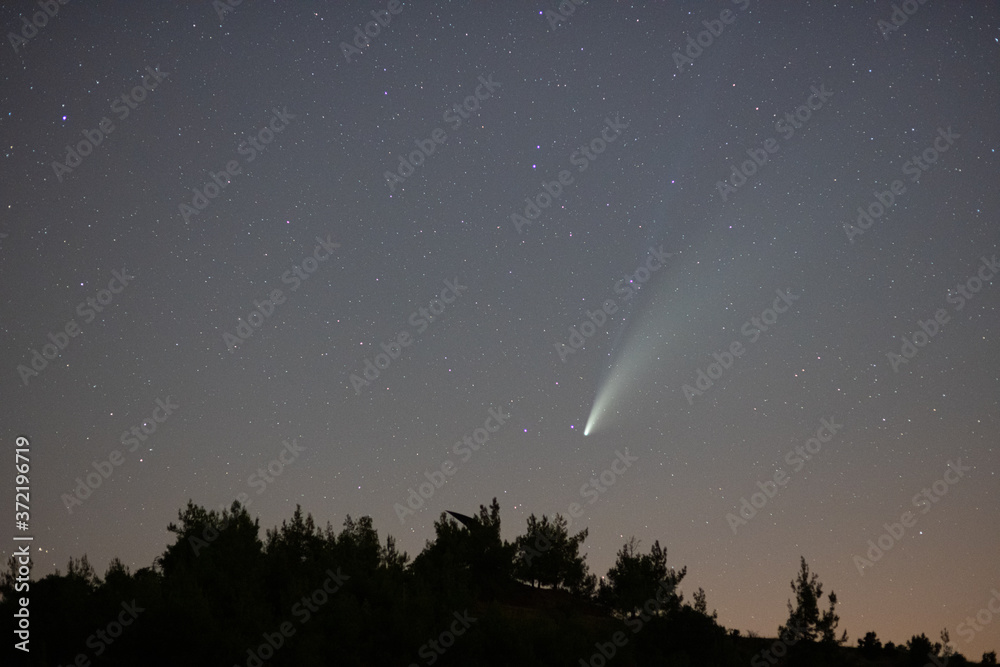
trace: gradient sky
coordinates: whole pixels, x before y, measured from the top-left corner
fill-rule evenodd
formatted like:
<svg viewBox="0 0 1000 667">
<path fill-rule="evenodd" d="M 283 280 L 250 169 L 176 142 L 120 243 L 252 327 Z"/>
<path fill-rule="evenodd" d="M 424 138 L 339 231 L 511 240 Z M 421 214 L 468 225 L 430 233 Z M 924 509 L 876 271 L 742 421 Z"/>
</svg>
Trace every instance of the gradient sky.
<svg viewBox="0 0 1000 667">
<path fill-rule="evenodd" d="M 246 493 L 264 529 L 281 522 L 300 504 L 322 524 L 365 514 L 415 556 L 443 510 L 471 513 L 497 496 L 507 539 L 523 531 L 526 517 L 583 508 L 571 529 L 591 529 L 585 545 L 592 572 L 604 574 L 628 536 L 667 546 L 671 565 L 687 565 L 686 593 L 703 586 L 723 625 L 774 636 L 801 556 L 836 595 L 851 645 L 869 629 L 895 642 L 949 628 L 955 647 L 972 659 L 1000 646 L 1000 618 L 975 633 L 959 629 L 1000 587 L 998 284 L 987 279 L 969 299 L 954 296 L 997 253 L 1000 17 L 996 2 L 927 2 L 891 32 L 892 2 L 589 2 L 556 21 L 556 2 L 408 2 L 356 53 L 342 48 L 385 2 L 245 2 L 222 16 L 205 0 L 180 8 L 122 1 L 66 4 L 25 44 L 0 48 L 3 145 L 0 235 L 2 442 L 31 438 L 32 531 L 38 577 L 85 553 L 101 574 L 115 555 L 134 568 L 148 566 L 173 538 L 165 529 L 189 499 L 213 509 Z M 358 394 L 349 379 L 402 331 L 411 343 Z M 403 523 L 394 508 L 448 459 L 454 474 Z M 884 214 L 851 242 L 843 226 L 898 180 L 904 188 Z M 232 353 L 222 338 L 276 289 L 283 290 L 269 317 Z M 72 320 L 81 332 L 26 385 L 19 370 Z M 117 449 L 124 459 L 88 498 L 69 512 L 62 498 Z M 879 560 L 859 573 L 854 560 L 908 510 L 916 520 Z M 786 482 L 735 534 L 726 518 L 780 470 Z M 744 350 L 704 394 L 687 400 L 684 389 L 736 340 Z M 384 175 L 440 128 L 446 139 L 392 191 Z M 924 347 L 894 370 L 889 358 L 940 309 L 948 319 Z M 115 127 L 70 173 L 51 166 L 106 119 Z M 565 171 L 566 184 L 553 203 L 519 231 L 511 219 Z M 120 440 L 169 398 L 178 406 L 133 452 Z M 226 187 L 194 216 L 179 210 L 228 163 L 235 168 Z M 673 254 L 629 299 L 621 292 L 652 247 Z M 749 152 L 768 160 L 723 202 L 718 187 Z M 511 415 L 477 452 L 452 449 L 485 424 L 491 407 Z M 609 299 L 612 312 L 571 355 L 557 347 Z M 825 418 L 843 426 L 809 461 L 794 459 Z M 766 317 L 779 289 L 798 299 L 752 342 L 752 317 Z M 789 135 L 784 117 L 808 102 L 814 86 L 833 94 Z M 455 280 L 466 289 L 423 329 L 418 315 Z M 581 489 L 627 450 L 635 460 L 602 491 Z M 270 483 L 253 476 L 294 439 L 301 449 Z M 13 32 L 37 5 L 23 0 L 0 8 L 0 27 Z M 500 84 L 457 126 L 453 107 L 483 89 L 480 78 Z M 124 117 L 120 97 L 149 79 L 147 67 L 165 74 Z M 905 170 L 949 128 L 953 137 L 926 171 Z M 932 485 L 958 460 L 966 470 L 938 498 Z M 271 123 L 282 130 L 259 152 L 245 144 Z M 117 294 L 100 293 L 122 270 L 135 277 Z M 597 397 L 603 397 L 598 429 L 582 436 Z M 317 236 L 339 246 L 312 265 Z M 604 131 L 606 151 L 582 155 Z M 86 299 L 112 299 L 91 316 Z M 313 271 L 294 291 L 294 268 Z M 680 69 L 674 53 L 695 55 Z"/>
</svg>

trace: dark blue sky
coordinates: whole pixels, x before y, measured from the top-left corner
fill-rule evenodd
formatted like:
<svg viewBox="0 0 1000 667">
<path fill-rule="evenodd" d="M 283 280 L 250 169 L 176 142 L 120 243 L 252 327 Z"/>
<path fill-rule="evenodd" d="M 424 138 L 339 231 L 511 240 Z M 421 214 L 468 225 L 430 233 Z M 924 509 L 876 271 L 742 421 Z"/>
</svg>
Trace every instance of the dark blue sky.
<svg viewBox="0 0 1000 667">
<path fill-rule="evenodd" d="M 213 509 L 243 495 L 264 528 L 280 523 L 299 503 L 322 523 L 365 514 L 415 556 L 445 509 L 468 513 L 497 496 L 507 539 L 523 531 L 528 513 L 573 516 L 573 530 L 589 527 L 588 563 L 601 576 L 627 537 L 661 542 L 727 626 L 774 634 L 801 554 L 838 598 L 851 643 L 871 629 L 894 642 L 947 627 L 957 648 L 970 657 L 1000 645 L 1000 622 L 960 634 L 1000 582 L 997 307 L 997 127 L 1000 14 L 993 3 L 926 2 L 892 30 L 893 3 L 589 2 L 557 21 L 557 3 L 279 3 L 248 0 L 220 17 L 208 0 L 177 8 L 123 2 L 67 3 L 26 41 L 6 39 L 0 60 L 3 137 L 0 237 L 3 443 L 32 439 L 32 519 L 37 576 L 85 553 L 101 573 L 115 555 L 134 568 L 148 566 L 172 538 L 165 528 L 189 499 Z M 38 5 L 19 1 L 0 9 L 0 26 L 15 33 Z M 88 495 L 75 480 L 110 472 Z"/>
</svg>

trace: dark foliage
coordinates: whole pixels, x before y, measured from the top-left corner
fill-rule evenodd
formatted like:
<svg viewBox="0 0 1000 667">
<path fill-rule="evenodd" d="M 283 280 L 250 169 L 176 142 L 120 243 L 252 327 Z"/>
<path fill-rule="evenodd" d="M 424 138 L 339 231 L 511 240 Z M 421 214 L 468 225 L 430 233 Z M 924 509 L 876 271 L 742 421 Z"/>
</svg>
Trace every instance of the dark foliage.
<svg viewBox="0 0 1000 667">
<path fill-rule="evenodd" d="M 167 528 L 176 538 L 152 566 L 132 572 L 115 558 L 101 578 L 84 557 L 70 560 L 67 570 L 30 582 L 32 649 L 18 664 L 45 665 L 91 664 L 95 667 L 201 665 L 273 666 L 496 665 L 542 666 L 592 664 L 622 665 L 775 665 L 764 657 L 779 642 L 724 629 L 709 612 L 705 592 L 699 588 L 688 605 L 677 589 L 688 570 L 668 567 L 666 549 L 656 542 L 643 554 L 633 538 L 625 543 L 599 588 L 579 551 L 589 532 L 570 535 L 563 517 L 529 517 L 526 532 L 510 543 L 501 538 L 500 510 L 497 499 L 460 523 L 442 513 L 435 525 L 435 536 L 413 561 L 397 550 L 392 536 L 381 541 L 369 517 L 346 518 L 339 533 L 329 523 L 323 529 L 297 507 L 291 519 L 261 536 L 259 526 L 238 503 L 218 513 L 190 503 Z M 868 633 L 855 649 L 843 648 L 835 638 L 834 594 L 827 612 L 818 610 L 822 587 L 803 561 L 788 619 L 806 635 L 782 661 L 782 665 L 907 665 L 927 654 L 949 658 L 951 667 L 968 664 L 948 646 L 947 632 L 933 645 L 924 635 L 915 636 L 900 650 Z M 10 618 L 18 594 L 14 559 L 0 575 L 0 613 Z"/>
</svg>

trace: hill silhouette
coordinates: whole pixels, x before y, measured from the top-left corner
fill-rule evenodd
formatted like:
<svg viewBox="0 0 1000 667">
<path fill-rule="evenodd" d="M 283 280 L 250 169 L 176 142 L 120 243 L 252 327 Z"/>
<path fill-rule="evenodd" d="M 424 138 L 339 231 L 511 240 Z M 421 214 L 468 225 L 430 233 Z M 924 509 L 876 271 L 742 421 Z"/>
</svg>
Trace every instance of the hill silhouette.
<svg viewBox="0 0 1000 667">
<path fill-rule="evenodd" d="M 190 503 L 167 528 L 177 538 L 153 564 L 132 573 L 115 558 L 103 577 L 98 577 L 85 556 L 70 560 L 67 570 L 30 582 L 32 635 L 29 653 L 18 656 L 23 665 L 116 665 L 359 666 L 404 665 L 632 666 L 787 665 L 881 667 L 972 664 L 951 648 L 946 632 L 937 643 L 920 633 L 903 646 L 883 645 L 872 631 L 850 648 L 845 634 L 837 635 L 836 594 L 824 596 L 821 584 L 804 559 L 792 585 L 788 619 L 775 638 L 748 637 L 719 625 L 700 588 L 688 602 L 677 589 L 687 570 L 667 565 L 667 551 L 656 542 L 645 554 L 633 538 L 622 546 L 614 565 L 599 582 L 578 551 L 589 531 L 569 535 L 563 517 L 529 517 L 525 533 L 510 542 L 501 539 L 497 500 L 460 522 L 442 513 L 435 525 L 435 536 L 413 560 L 397 549 L 392 536 L 381 542 L 370 518 L 346 519 L 339 533 L 330 525 L 320 529 L 298 506 L 291 518 L 261 536 L 259 525 L 238 502 L 220 513 Z M 14 559 L 0 576 L 0 614 L 13 614 L 18 587 Z M 987 654 L 982 664 L 995 664 L 995 654 Z"/>
</svg>

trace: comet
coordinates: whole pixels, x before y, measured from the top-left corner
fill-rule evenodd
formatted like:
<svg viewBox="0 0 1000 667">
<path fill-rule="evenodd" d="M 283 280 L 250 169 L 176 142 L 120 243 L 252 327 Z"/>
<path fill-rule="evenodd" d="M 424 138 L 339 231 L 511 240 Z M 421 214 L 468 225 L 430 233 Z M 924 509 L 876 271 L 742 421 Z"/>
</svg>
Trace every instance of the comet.
<svg viewBox="0 0 1000 667">
<path fill-rule="evenodd" d="M 633 399 L 643 396 L 654 396 L 663 391 L 662 383 L 665 370 L 681 361 L 681 351 L 693 334 L 687 325 L 688 314 L 697 308 L 696 298 L 701 294 L 700 290 L 682 290 L 674 266 L 669 268 L 674 279 L 662 282 L 646 292 L 649 296 L 640 303 L 633 301 L 631 305 L 637 309 L 629 318 L 628 327 L 619 334 L 609 354 L 611 361 L 595 392 L 595 396 L 583 433 L 588 436 L 610 426 L 627 413 L 627 407 Z"/>
</svg>

